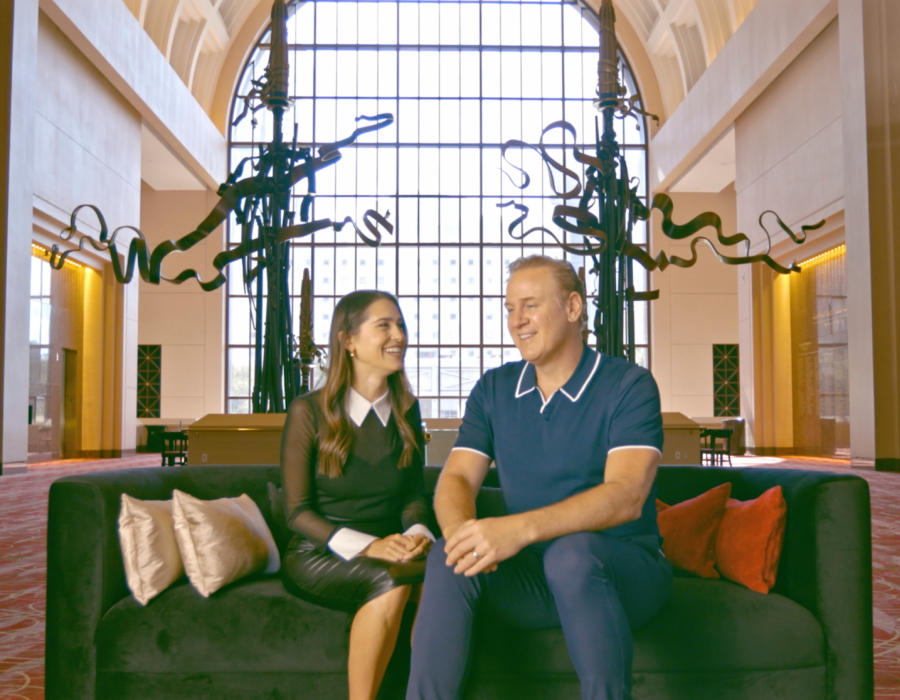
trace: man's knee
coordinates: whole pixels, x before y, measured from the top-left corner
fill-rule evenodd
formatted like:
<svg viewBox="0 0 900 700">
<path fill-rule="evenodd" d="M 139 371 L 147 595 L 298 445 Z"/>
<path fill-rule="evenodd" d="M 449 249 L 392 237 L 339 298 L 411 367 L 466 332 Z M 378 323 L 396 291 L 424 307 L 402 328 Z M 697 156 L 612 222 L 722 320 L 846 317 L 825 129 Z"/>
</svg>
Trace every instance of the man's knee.
<svg viewBox="0 0 900 700">
<path fill-rule="evenodd" d="M 577 588 L 584 585 L 597 576 L 605 576 L 603 560 L 598 554 L 595 540 L 598 536 L 598 533 L 580 532 L 558 538 L 546 550 L 543 561 L 545 574 L 552 588 L 562 587 L 566 589 Z"/>
<path fill-rule="evenodd" d="M 455 574 L 453 567 L 447 566 L 444 548 L 445 542 L 444 538 L 440 538 L 433 545 L 427 559 L 425 583 L 425 588 L 438 588 L 445 592 L 451 589 L 460 589 L 467 590 L 472 588 L 474 582 L 471 578 Z"/>
</svg>

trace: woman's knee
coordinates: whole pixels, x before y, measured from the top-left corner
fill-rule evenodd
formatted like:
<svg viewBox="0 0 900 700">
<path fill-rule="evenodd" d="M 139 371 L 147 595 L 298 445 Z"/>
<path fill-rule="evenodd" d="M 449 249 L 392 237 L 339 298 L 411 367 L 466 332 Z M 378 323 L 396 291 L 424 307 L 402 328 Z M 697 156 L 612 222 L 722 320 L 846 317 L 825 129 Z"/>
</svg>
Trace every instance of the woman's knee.
<svg viewBox="0 0 900 700">
<path fill-rule="evenodd" d="M 363 607 L 373 610 L 378 610 L 389 617 L 393 617 L 398 614 L 402 613 L 408 601 L 412 591 L 412 585 L 402 585 L 388 590 L 365 603 Z"/>
</svg>

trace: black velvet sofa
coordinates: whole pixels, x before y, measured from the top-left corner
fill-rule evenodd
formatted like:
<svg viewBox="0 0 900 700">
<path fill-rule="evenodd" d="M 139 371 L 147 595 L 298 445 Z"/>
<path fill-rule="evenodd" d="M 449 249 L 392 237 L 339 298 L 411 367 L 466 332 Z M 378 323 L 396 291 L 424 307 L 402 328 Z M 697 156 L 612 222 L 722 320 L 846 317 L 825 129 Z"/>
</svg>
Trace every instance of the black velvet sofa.
<svg viewBox="0 0 900 700">
<path fill-rule="evenodd" d="M 280 482 L 279 468 L 269 465 L 111 471 L 59 479 L 51 487 L 48 528 L 46 686 L 47 700 L 211 699 L 328 700 L 346 697 L 347 615 L 317 607 L 288 594 L 276 576 L 244 579 L 204 599 L 183 580 L 142 608 L 130 595 L 125 582 L 116 528 L 121 493 L 144 499 L 166 499 L 175 487 L 203 499 L 250 494 L 281 539 L 280 524 L 273 521 L 267 484 Z M 747 500 L 780 483 L 788 504 L 788 519 L 777 586 L 766 596 L 729 582 L 677 577 L 669 605 L 651 624 L 635 633 L 633 694 L 636 699 L 720 700 L 865 700 L 873 697 L 873 660 L 870 514 L 867 482 L 858 477 L 818 472 L 746 468 L 662 467 L 658 478 L 659 498 L 675 504 L 727 480 L 733 484 L 733 497 Z M 479 629 L 466 700 L 580 698 L 579 686 L 559 629 L 526 633 L 491 624 Z M 380 698 L 402 697 L 409 648 L 399 644 Z M 496 492 L 486 487 L 478 505 L 483 515 L 499 504 Z M 438 470 L 428 469 L 428 481 L 433 486 Z"/>
</svg>

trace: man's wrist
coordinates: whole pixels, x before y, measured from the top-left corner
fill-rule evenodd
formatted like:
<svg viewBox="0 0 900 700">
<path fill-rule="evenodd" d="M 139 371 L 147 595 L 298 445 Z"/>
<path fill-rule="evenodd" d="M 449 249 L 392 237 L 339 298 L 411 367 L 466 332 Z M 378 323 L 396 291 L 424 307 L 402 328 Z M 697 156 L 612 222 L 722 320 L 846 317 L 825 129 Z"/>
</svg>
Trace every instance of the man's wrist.
<svg viewBox="0 0 900 700">
<path fill-rule="evenodd" d="M 506 516 L 512 519 L 517 532 L 519 532 L 524 542 L 524 546 L 528 546 L 539 541 L 539 532 L 534 518 L 530 516 L 529 512 Z"/>
<path fill-rule="evenodd" d="M 466 523 L 470 519 L 464 518 L 456 519 L 446 525 L 442 525 L 441 532 L 445 540 L 446 541 L 450 539 L 456 531 Z"/>
</svg>

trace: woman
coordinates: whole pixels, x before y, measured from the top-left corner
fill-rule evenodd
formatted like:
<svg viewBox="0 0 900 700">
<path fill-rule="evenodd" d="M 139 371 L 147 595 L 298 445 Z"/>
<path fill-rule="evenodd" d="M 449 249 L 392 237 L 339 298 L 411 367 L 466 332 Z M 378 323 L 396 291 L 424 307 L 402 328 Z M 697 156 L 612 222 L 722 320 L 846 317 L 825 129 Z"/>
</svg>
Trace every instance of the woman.
<svg viewBox="0 0 900 700">
<path fill-rule="evenodd" d="M 376 291 L 356 291 L 342 298 L 335 308 L 330 334 L 329 371 L 324 387 L 294 400 L 289 410 L 282 441 L 283 484 L 288 525 L 295 532 L 282 566 L 285 585 L 293 594 L 326 607 L 354 612 L 350 633 L 348 668 L 349 700 L 372 700 L 376 695 L 396 642 L 403 611 L 413 586 L 424 579 L 424 559 L 434 538 L 426 526 L 427 514 L 423 484 L 424 443 L 419 409 L 403 370 L 407 337 L 402 315 L 393 295 Z"/>
</svg>

